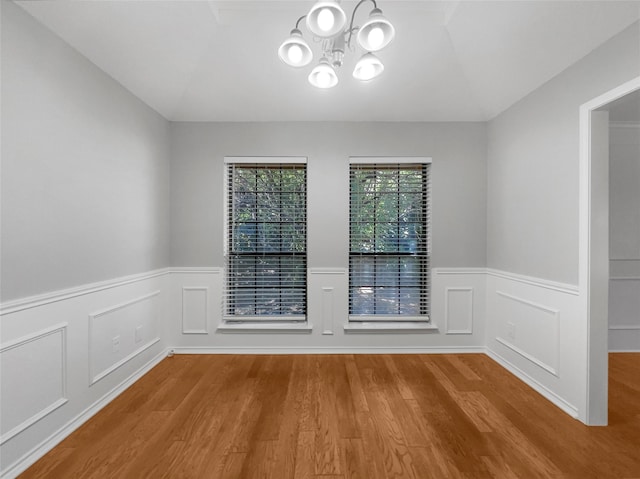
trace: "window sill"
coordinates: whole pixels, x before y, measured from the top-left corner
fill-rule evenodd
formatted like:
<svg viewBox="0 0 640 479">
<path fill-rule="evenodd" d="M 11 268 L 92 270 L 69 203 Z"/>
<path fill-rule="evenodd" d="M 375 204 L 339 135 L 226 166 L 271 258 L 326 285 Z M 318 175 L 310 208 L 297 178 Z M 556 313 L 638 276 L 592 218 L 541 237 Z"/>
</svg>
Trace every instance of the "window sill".
<svg viewBox="0 0 640 479">
<path fill-rule="evenodd" d="M 287 333 L 308 334 L 312 332 L 312 324 L 307 322 L 280 322 L 276 323 L 262 322 L 224 322 L 218 326 L 216 331 L 222 333 Z"/>
<path fill-rule="evenodd" d="M 350 322 L 344 326 L 344 331 L 349 334 L 356 333 L 433 333 L 438 331 L 438 326 L 429 322 L 395 322 L 376 321 L 374 322 Z"/>
</svg>

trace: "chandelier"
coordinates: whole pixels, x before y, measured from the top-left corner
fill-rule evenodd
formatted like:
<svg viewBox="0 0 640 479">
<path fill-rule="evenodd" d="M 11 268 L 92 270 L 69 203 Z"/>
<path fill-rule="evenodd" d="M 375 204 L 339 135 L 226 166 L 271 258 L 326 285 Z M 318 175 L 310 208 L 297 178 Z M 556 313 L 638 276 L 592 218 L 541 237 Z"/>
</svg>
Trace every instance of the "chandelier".
<svg viewBox="0 0 640 479">
<path fill-rule="evenodd" d="M 289 37 L 283 42 L 278 51 L 280 59 L 289 66 L 300 68 L 308 65 L 313 60 L 313 53 L 309 45 L 305 40 L 299 27 L 302 20 L 306 19 L 307 30 L 313 35 L 313 41 L 321 44 L 321 58 L 307 78 L 313 86 L 325 89 L 333 87 L 339 82 L 335 69 L 342 66 L 346 47 L 352 51 L 356 50 L 352 40 L 355 34 L 358 44 L 365 52 L 358 61 L 353 72 L 353 77 L 361 81 L 369 81 L 380 75 L 384 69 L 384 65 L 374 53 L 386 47 L 394 38 L 395 30 L 392 24 L 384 17 L 375 0 L 361 0 L 353 10 L 349 24 L 347 24 L 347 15 L 336 0 L 319 0 L 311 9 L 309 13 L 299 18 Z M 370 12 L 369 17 L 361 27 L 354 26 L 355 13 L 365 1 L 371 1 L 374 7 Z"/>
</svg>

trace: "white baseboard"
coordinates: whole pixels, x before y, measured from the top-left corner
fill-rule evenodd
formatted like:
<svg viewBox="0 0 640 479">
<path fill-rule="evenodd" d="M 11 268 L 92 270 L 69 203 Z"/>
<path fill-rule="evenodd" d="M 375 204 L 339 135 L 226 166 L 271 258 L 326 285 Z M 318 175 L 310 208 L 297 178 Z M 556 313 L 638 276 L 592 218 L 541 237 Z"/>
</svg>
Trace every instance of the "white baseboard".
<svg viewBox="0 0 640 479">
<path fill-rule="evenodd" d="M 160 353 L 113 389 L 66 424 L 55 433 L 47 438 L 4 471 L 0 479 L 14 479 L 37 461 L 66 438 L 73 432 L 91 418 L 132 385 L 167 356 L 169 350 L 167 349 Z"/>
<path fill-rule="evenodd" d="M 503 357 L 497 353 L 487 348 L 485 351 L 488 356 L 529 386 L 563 411 L 575 419 L 578 419 L 578 409 L 553 392 L 536 380 L 528 375 Z"/>
<path fill-rule="evenodd" d="M 377 347 L 373 348 L 361 347 L 342 347 L 320 348 L 295 347 L 279 348 L 262 347 L 258 348 L 213 347 L 182 347 L 170 348 L 176 354 L 242 354 L 265 355 L 308 354 L 472 354 L 485 353 L 485 347 L 470 346 L 468 347 L 427 347 L 423 348 L 405 347 Z"/>
</svg>

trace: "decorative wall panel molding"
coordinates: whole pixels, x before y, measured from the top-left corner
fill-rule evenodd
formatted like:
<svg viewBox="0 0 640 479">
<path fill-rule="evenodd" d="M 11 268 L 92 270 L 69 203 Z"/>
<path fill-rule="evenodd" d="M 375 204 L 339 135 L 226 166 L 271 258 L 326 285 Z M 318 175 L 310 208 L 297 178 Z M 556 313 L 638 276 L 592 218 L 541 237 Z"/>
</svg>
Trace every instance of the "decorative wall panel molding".
<svg viewBox="0 0 640 479">
<path fill-rule="evenodd" d="M 209 312 L 209 287 L 190 287 L 182 287 L 182 334 L 209 334 L 208 324 Z"/>
<path fill-rule="evenodd" d="M 316 324 L 320 324 L 321 328 L 319 332 L 321 336 L 335 336 L 336 321 L 341 324 L 348 321 L 348 269 L 336 267 L 315 267 L 308 269 L 308 287 L 307 310 L 307 318 Z M 323 340 L 316 345 L 321 345 L 331 344 L 327 341 Z"/>
<path fill-rule="evenodd" d="M 322 287 L 322 335 L 333 335 L 334 319 L 334 287 Z"/>
<path fill-rule="evenodd" d="M 158 299 L 160 294 L 159 290 L 89 315 L 89 384 L 93 385 L 159 341 L 158 332 L 158 318 L 159 310 Z"/>
<path fill-rule="evenodd" d="M 0 347 L 0 377 L 2 394 L 1 421 L 2 429 L 0 439 L 0 444 L 3 444 L 60 407 L 67 403 L 67 323 L 61 323 L 7 343 Z"/>
<path fill-rule="evenodd" d="M 497 296 L 503 299 L 502 306 L 499 310 L 504 324 L 502 329 L 496 337 L 496 341 L 507 347 L 534 364 L 555 376 L 558 376 L 559 350 L 560 341 L 559 328 L 559 310 L 536 303 L 523 298 L 512 295 L 502 291 L 496 291 Z"/>
<path fill-rule="evenodd" d="M 473 287 L 447 287 L 445 290 L 445 334 L 473 334 L 473 311 L 474 307 L 473 294 Z"/>
</svg>

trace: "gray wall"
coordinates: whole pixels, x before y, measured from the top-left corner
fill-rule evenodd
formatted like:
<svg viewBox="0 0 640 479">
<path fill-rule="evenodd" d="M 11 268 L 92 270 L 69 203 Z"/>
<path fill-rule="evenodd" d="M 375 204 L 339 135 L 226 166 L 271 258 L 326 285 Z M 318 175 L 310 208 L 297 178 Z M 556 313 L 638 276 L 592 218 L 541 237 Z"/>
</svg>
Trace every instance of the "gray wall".
<svg viewBox="0 0 640 479">
<path fill-rule="evenodd" d="M 633 125 L 615 125 L 610 128 L 610 173 L 609 177 L 610 181 L 610 218 L 609 222 L 610 232 L 609 254 L 612 261 L 624 263 L 628 262 L 633 264 L 626 268 L 621 264 L 612 264 L 611 275 L 640 276 L 640 123 Z"/>
<path fill-rule="evenodd" d="M 629 124 L 615 124 L 610 128 L 609 163 L 609 193 L 610 197 L 609 236 L 609 270 L 610 274 L 609 289 L 609 348 L 613 351 L 640 351 L 640 122 Z M 640 115 L 640 108 L 636 114 Z"/>
<path fill-rule="evenodd" d="M 1 272 L 3 301 L 167 266 L 169 261 L 169 171 L 168 122 L 12 3 L 2 1 L 2 152 L 1 215 L 2 219 Z"/>
<path fill-rule="evenodd" d="M 484 123 L 171 123 L 171 220 L 172 224 L 171 261 L 172 266 L 223 266 L 223 156 L 307 156 L 308 163 L 309 267 L 345 267 L 348 263 L 348 198 L 349 156 L 429 156 L 433 158 L 432 175 L 432 267 L 482 267 L 486 265 L 486 131 Z"/>
<path fill-rule="evenodd" d="M 578 197 L 579 109 L 580 105 L 633 78 L 640 75 L 640 48 L 639 27 L 637 22 L 491 121 L 488 128 L 488 195 L 487 200 L 488 266 L 505 271 L 574 284 L 578 283 Z"/>
</svg>

